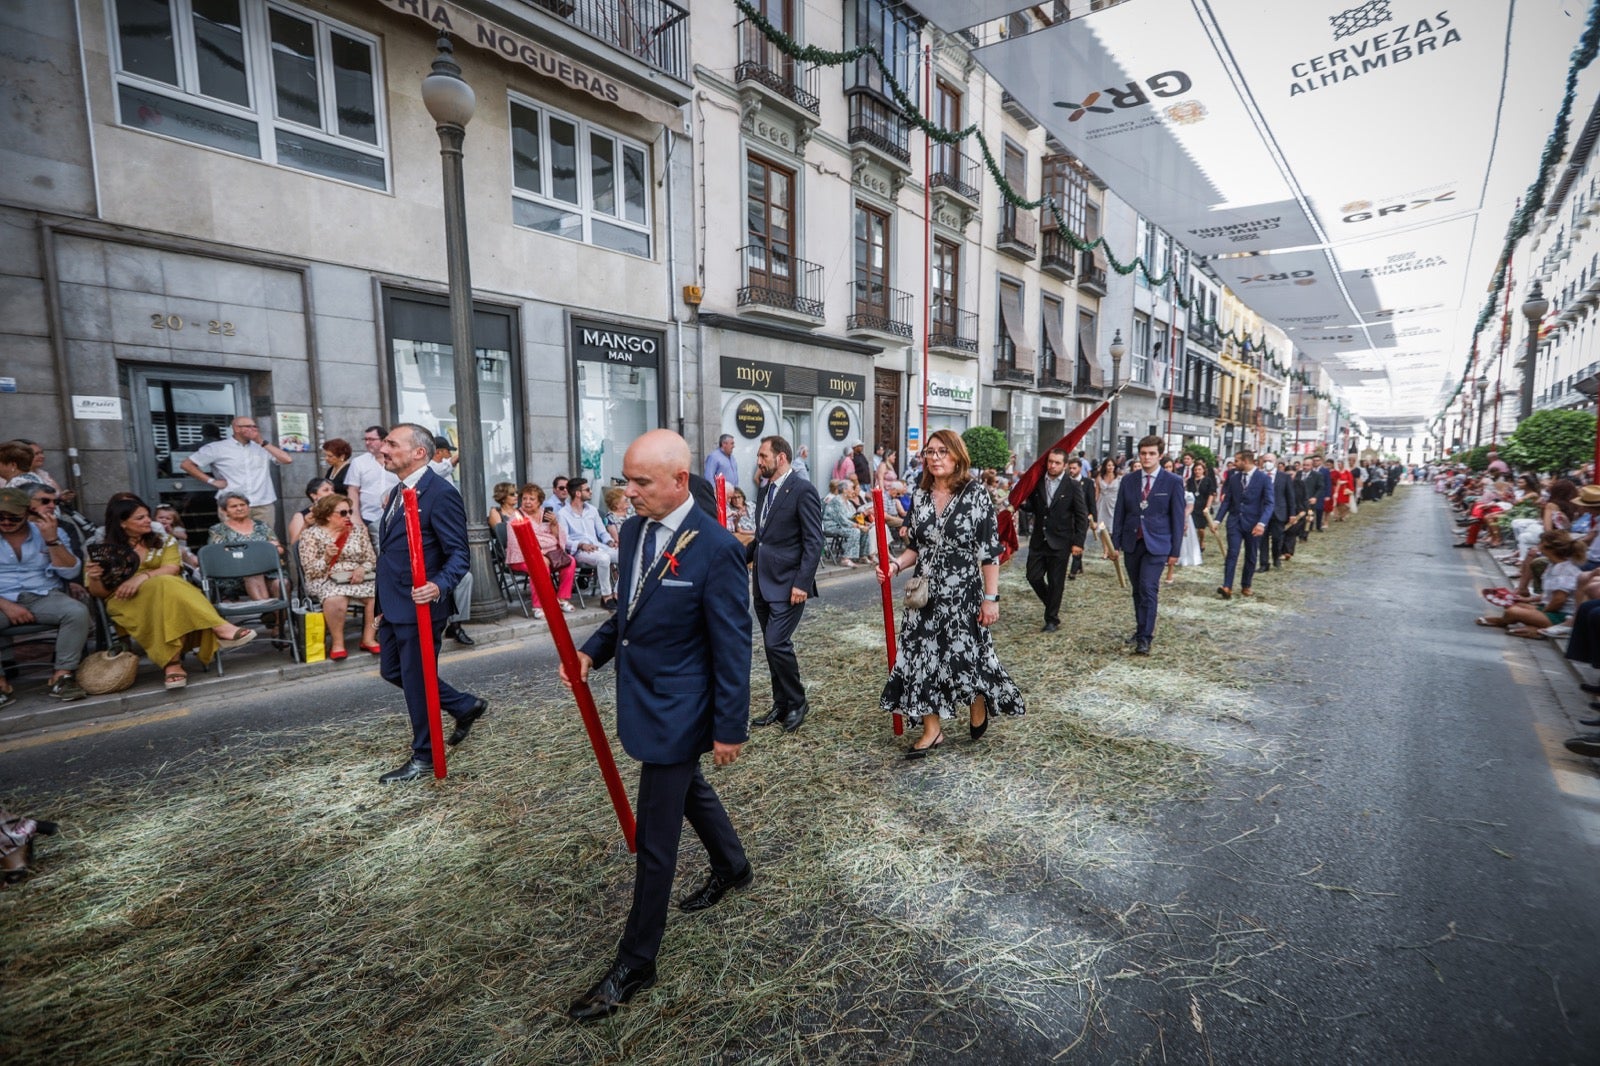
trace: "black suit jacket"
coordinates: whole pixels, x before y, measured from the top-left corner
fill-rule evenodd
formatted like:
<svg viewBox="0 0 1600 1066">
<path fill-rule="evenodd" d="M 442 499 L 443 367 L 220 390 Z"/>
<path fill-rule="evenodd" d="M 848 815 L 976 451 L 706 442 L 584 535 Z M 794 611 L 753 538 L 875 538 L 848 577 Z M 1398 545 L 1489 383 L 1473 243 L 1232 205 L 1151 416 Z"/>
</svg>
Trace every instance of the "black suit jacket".
<svg viewBox="0 0 1600 1066">
<path fill-rule="evenodd" d="M 1292 476 L 1281 470 L 1272 473 L 1274 494 L 1273 509 L 1273 520 L 1283 525 L 1291 521 L 1299 514 L 1301 509 L 1296 505 L 1298 496 L 1295 490 Z"/>
<path fill-rule="evenodd" d="M 793 588 L 799 588 L 814 598 L 818 594 L 815 579 L 823 548 L 821 502 L 815 486 L 792 470 L 784 479 L 771 503 L 771 513 L 763 515 L 768 493 L 764 487 L 756 499 L 756 539 L 746 546 L 747 559 L 755 565 L 756 594 L 768 603 L 788 603 Z"/>
<path fill-rule="evenodd" d="M 691 472 L 689 476 L 691 494 L 698 508 L 704 513 L 720 524 L 721 516 L 718 510 L 715 487 L 712 483 L 703 477 Z M 730 494 L 735 486 L 729 485 L 728 490 Z"/>
<path fill-rule="evenodd" d="M 1046 506 L 1048 477 L 1042 477 L 1027 501 L 1026 508 L 1035 519 L 1030 539 L 1030 550 L 1045 548 L 1058 553 L 1084 547 L 1089 527 L 1089 512 L 1086 501 L 1086 493 L 1082 483 L 1063 474 L 1053 502 Z"/>
<path fill-rule="evenodd" d="M 1092 476 L 1081 477 L 1078 482 L 1082 489 L 1089 518 L 1092 523 L 1097 512 L 1098 496 L 1098 489 Z"/>
</svg>

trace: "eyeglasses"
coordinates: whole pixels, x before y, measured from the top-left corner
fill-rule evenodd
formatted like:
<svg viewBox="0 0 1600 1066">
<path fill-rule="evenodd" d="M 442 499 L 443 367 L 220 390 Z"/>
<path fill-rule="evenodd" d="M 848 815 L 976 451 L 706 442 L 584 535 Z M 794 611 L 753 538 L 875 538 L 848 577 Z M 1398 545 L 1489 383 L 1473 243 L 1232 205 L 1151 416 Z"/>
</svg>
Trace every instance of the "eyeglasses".
<svg viewBox="0 0 1600 1066">
<path fill-rule="evenodd" d="M 26 521 L 26 516 L 7 512 L 0 512 L 0 521 L 10 521 L 21 522 Z"/>
<path fill-rule="evenodd" d="M 951 454 L 947 449 L 939 448 L 930 448 L 923 451 L 924 458 L 938 458 L 947 457 Z"/>
<path fill-rule="evenodd" d="M 353 512 L 349 509 L 344 509 L 342 510 L 336 510 L 334 513 L 339 516 L 349 517 Z"/>
<path fill-rule="evenodd" d="M 42 505 L 53 505 L 57 502 L 56 498 L 35 497 L 33 501 L 34 503 Z"/>
</svg>

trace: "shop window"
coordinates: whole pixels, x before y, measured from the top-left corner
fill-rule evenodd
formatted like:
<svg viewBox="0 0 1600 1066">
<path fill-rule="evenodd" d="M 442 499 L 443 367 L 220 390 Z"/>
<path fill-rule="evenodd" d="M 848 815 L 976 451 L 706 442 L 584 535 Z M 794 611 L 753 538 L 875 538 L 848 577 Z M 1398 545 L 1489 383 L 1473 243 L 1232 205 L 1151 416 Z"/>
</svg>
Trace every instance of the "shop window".
<svg viewBox="0 0 1600 1066">
<path fill-rule="evenodd" d="M 646 258 L 651 255 L 648 149 L 604 128 L 516 97 L 510 101 L 512 150 L 513 222 L 526 228 Z"/>
<path fill-rule="evenodd" d="M 381 78 L 375 39 L 343 25 L 287 5 L 254 0 L 115 0 L 113 45 L 119 120 L 125 126 L 376 189 L 388 189 L 388 167 L 381 112 Z"/>
</svg>

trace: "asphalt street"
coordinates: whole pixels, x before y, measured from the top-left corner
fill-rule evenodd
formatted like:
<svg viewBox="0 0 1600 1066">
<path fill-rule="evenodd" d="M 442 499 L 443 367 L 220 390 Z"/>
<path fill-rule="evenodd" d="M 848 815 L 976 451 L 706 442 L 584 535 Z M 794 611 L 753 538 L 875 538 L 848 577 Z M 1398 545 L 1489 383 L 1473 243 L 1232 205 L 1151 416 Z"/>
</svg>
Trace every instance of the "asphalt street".
<svg viewBox="0 0 1600 1066">
<path fill-rule="evenodd" d="M 1559 746 L 1585 708 L 1555 648 L 1472 626 L 1480 584 L 1502 583 L 1485 554 L 1452 550 L 1448 511 L 1428 489 L 1417 486 L 1361 515 L 1360 542 L 1336 576 L 1304 579 L 1307 609 L 1286 615 L 1266 655 L 1241 655 L 1240 669 L 1257 673 L 1239 710 L 1261 753 L 1225 762 L 1203 799 L 1166 808 L 1143 836 L 1149 850 L 1112 870 L 1086 875 L 1078 892 L 1061 900 L 1062 920 L 1134 929 L 1107 966 L 1109 994 L 1098 1024 L 1078 1049 L 1079 1061 L 1262 1063 L 1575 1063 L 1600 1061 L 1600 924 L 1600 775 Z M 0 749 L 0 787 L 37 797 L 92 781 L 150 782 L 164 766 L 195 768 L 219 752 L 234 760 L 258 747 L 293 746 L 330 717 L 390 719 L 397 760 L 404 752 L 403 703 L 367 663 L 349 663 L 311 680 L 208 698 L 205 704 L 10 741 Z M 555 696 L 553 651 L 543 640 L 448 651 L 442 671 L 453 683 L 489 697 L 534 678 Z M 832 582 L 823 590 L 827 604 L 876 610 L 877 585 L 864 573 Z M 1297 579 L 1292 572 L 1261 578 L 1258 591 Z"/>
</svg>

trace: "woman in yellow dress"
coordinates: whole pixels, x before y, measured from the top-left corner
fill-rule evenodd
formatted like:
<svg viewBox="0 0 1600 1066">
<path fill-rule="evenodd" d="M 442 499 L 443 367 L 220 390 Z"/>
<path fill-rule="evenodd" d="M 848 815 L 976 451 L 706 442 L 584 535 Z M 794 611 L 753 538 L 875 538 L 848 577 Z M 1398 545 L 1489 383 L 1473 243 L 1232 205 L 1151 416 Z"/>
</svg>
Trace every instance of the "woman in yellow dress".
<svg viewBox="0 0 1600 1066">
<path fill-rule="evenodd" d="M 170 690 L 186 687 L 187 675 L 180 662 L 185 651 L 196 650 L 202 664 L 209 664 L 219 648 L 229 650 L 243 646 L 255 638 L 255 632 L 223 620 L 201 591 L 181 577 L 178 543 L 173 537 L 153 534 L 149 507 L 132 494 L 123 494 L 108 503 L 105 521 L 105 541 L 86 568 L 87 587 L 92 594 L 104 600 L 111 620 L 138 643 L 153 662 L 164 665 L 165 687 Z"/>
</svg>

